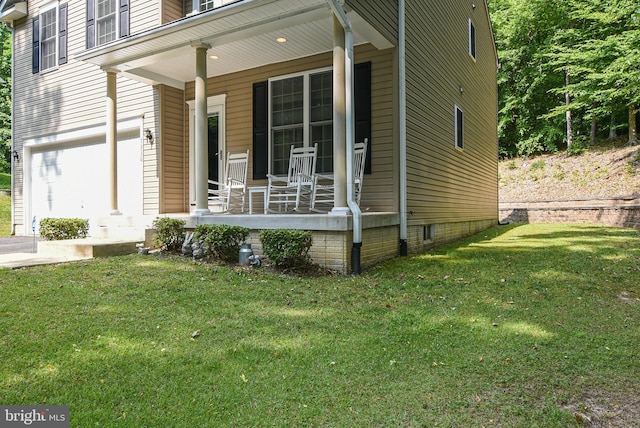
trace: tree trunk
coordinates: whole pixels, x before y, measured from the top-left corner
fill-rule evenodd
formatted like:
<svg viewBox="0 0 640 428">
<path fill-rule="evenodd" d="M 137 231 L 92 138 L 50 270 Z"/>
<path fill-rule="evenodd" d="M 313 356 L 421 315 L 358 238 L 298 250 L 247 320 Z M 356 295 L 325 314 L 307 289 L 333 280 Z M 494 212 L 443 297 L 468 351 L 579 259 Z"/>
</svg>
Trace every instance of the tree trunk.
<svg viewBox="0 0 640 428">
<path fill-rule="evenodd" d="M 611 116 L 610 122 L 609 135 L 609 140 L 612 141 L 616 139 L 617 139 L 617 132 L 615 128 L 615 117 L 613 113 Z"/>
<path fill-rule="evenodd" d="M 572 126 L 572 119 L 571 110 L 568 109 L 566 112 L 567 139 L 567 149 L 569 149 L 573 143 Z M 567 87 L 570 83 L 570 72 L 568 68 L 566 70 L 565 81 Z M 565 94 L 566 105 L 569 106 L 570 102 L 570 96 L 568 90 Z"/>
<path fill-rule="evenodd" d="M 636 106 L 632 104 L 629 108 L 629 140 L 627 145 L 637 145 L 638 141 L 636 125 Z"/>
</svg>

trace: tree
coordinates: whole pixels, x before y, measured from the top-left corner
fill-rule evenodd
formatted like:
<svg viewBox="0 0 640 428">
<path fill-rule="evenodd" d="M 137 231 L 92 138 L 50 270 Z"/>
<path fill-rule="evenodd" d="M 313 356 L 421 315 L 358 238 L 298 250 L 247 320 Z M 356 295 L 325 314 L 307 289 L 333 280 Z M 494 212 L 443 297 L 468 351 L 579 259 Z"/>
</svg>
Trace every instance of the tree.
<svg viewBox="0 0 640 428">
<path fill-rule="evenodd" d="M 11 33 L 5 24 L 0 24 L 0 80 L 0 110 L 0 172 L 10 172 L 11 158 L 11 63 L 12 57 L 11 52 L 12 46 Z"/>
<path fill-rule="evenodd" d="M 526 155 L 555 150 L 559 141 L 564 138 L 564 119 L 555 117 L 544 121 L 538 119 L 548 112 L 550 107 L 564 101 L 564 97 L 551 92 L 552 88 L 564 87 L 565 78 L 564 73 L 546 71 L 544 67 L 546 52 L 563 16 L 562 11 L 555 6 L 555 2 L 544 0 L 489 0 L 491 16 L 501 63 L 501 67 L 498 78 L 499 90 L 499 141 L 502 156 Z"/>
<path fill-rule="evenodd" d="M 638 143 L 635 122 L 637 107 L 640 103 L 640 6 L 636 0 L 612 0 L 606 3 L 599 0 L 489 0 L 497 46 L 502 65 L 499 75 L 499 140 L 501 152 L 507 155 L 527 155 L 556 149 L 573 142 L 595 141 L 598 134 L 611 137 L 617 135 L 617 129 L 629 129 L 629 143 Z"/>
</svg>

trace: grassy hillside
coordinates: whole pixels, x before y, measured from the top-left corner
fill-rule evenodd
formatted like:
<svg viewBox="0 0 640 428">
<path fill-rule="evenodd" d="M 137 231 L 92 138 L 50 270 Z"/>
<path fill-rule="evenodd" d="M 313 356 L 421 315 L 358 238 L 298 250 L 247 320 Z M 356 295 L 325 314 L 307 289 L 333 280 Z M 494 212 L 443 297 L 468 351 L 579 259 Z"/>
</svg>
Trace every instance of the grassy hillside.
<svg viewBox="0 0 640 428">
<path fill-rule="evenodd" d="M 564 153 L 534 157 L 502 160 L 499 165 L 499 181 L 500 201 L 534 201 L 623 197 L 640 197 L 640 146 L 626 147 L 617 143 L 593 147 L 581 154 L 570 156 Z"/>
</svg>

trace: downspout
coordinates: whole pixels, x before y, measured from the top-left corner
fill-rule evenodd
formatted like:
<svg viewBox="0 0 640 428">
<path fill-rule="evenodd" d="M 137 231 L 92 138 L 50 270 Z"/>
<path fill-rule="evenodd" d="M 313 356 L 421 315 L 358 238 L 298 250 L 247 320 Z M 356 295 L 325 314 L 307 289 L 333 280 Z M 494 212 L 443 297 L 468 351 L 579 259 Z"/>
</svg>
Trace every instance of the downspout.
<svg viewBox="0 0 640 428">
<path fill-rule="evenodd" d="M 400 172 L 400 243 L 400 256 L 408 256 L 407 233 L 407 161 L 406 157 L 407 153 L 406 134 L 406 112 L 407 108 L 406 93 L 406 65 L 405 61 L 406 51 L 405 31 L 406 27 L 405 16 L 405 0 L 398 0 L 398 13 L 399 17 L 398 34 L 399 90 L 399 152 L 400 160 L 399 164 Z"/>
<path fill-rule="evenodd" d="M 353 223 L 353 244 L 351 252 L 351 272 L 357 274 L 361 273 L 362 224 L 362 213 L 355 199 L 353 162 L 354 158 L 354 151 L 355 129 L 353 121 L 355 116 L 354 111 L 354 40 L 352 28 L 350 21 L 338 0 L 327 0 L 332 11 L 342 26 L 345 32 L 345 77 L 347 89 L 346 94 L 346 158 L 347 180 L 347 204 L 352 213 Z"/>
</svg>

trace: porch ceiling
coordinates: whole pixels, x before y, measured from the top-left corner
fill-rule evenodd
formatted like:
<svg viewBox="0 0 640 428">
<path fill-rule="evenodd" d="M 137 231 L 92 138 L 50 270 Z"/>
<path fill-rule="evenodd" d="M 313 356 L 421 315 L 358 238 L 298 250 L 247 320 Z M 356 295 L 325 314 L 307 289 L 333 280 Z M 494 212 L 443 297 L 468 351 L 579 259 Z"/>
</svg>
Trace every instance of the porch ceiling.
<svg viewBox="0 0 640 428">
<path fill-rule="evenodd" d="M 182 19 L 78 54 L 75 58 L 109 69 L 116 70 L 132 78 L 150 84 L 164 84 L 183 89 L 186 82 L 194 80 L 196 67 L 194 45 L 203 43 L 209 45 L 207 70 L 210 77 L 303 57 L 329 51 L 333 48 L 333 24 L 331 12 L 326 0 L 242 0 L 214 10 Z M 380 49 L 394 46 L 355 12 L 351 11 L 347 13 L 352 22 L 355 44 L 371 43 Z M 287 38 L 286 43 L 277 43 L 277 37 Z M 210 59 L 213 54 L 219 59 Z"/>
</svg>

